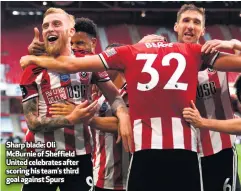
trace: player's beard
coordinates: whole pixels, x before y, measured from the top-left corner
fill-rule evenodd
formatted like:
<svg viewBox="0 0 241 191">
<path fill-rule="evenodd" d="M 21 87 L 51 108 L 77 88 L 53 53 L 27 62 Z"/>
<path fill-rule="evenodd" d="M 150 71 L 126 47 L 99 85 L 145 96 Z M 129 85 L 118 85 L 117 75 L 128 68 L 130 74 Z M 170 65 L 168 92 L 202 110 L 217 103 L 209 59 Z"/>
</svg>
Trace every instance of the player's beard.
<svg viewBox="0 0 241 191">
<path fill-rule="evenodd" d="M 54 44 L 50 44 L 46 39 L 45 45 L 46 51 L 48 55 L 53 56 L 59 56 L 64 49 L 66 48 L 68 41 L 68 32 L 67 30 L 62 33 L 64 34 L 61 34 Z"/>
</svg>

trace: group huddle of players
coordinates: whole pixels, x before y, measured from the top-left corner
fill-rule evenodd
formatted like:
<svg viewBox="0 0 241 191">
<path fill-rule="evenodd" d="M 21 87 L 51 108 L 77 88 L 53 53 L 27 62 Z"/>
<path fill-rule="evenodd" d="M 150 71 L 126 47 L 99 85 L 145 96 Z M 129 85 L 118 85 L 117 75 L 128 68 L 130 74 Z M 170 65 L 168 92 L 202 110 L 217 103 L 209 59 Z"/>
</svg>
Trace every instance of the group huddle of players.
<svg viewBox="0 0 241 191">
<path fill-rule="evenodd" d="M 115 190 L 141 191 L 158 190 L 174 191 L 178 190 L 193 191 L 230 191 L 236 189 L 237 175 L 237 156 L 234 144 L 236 134 L 241 132 L 241 123 L 239 119 L 234 119 L 228 88 L 227 71 L 241 72 L 241 57 L 218 51 L 219 48 L 241 50 L 241 42 L 234 39 L 229 41 L 217 40 L 207 41 L 203 46 L 197 43 L 205 31 L 205 13 L 203 9 L 191 4 L 184 4 L 178 12 L 174 30 L 179 38 L 177 43 L 167 42 L 163 36 L 151 35 L 146 36 L 134 45 L 111 44 L 105 51 L 99 54 L 95 54 L 95 48 L 97 41 L 97 27 L 89 18 L 75 18 L 60 8 L 49 8 L 44 15 L 42 27 L 43 43 L 39 39 L 39 31 L 35 28 L 35 36 L 28 49 L 30 54 L 21 58 L 20 63 L 24 69 L 20 85 L 23 96 L 23 109 L 29 130 L 26 135 L 26 142 L 41 142 L 56 141 L 56 147 L 53 151 L 60 150 L 75 151 L 76 156 L 70 159 L 79 161 L 79 175 L 54 175 L 53 177 L 64 177 L 64 183 L 49 184 L 45 183 L 34 183 L 23 185 L 23 191 L 34 190 L 45 190 L 54 191 L 59 187 L 61 191 L 92 190 L 102 191 Z M 93 84 L 97 85 L 101 93 L 95 90 Z M 47 168 L 56 168 L 54 165 Z M 38 148 L 33 150 L 38 153 Z"/>
</svg>

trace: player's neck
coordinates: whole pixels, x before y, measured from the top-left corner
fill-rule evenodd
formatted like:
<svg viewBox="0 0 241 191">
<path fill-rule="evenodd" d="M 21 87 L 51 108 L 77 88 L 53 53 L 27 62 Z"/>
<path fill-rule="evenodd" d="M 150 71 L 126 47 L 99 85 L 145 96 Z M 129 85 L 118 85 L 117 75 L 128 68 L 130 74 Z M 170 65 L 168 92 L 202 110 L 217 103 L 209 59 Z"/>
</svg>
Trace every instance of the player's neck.
<svg viewBox="0 0 241 191">
<path fill-rule="evenodd" d="M 63 49 L 60 54 L 62 56 L 71 56 L 72 52 L 71 47 L 69 44 L 68 46 L 65 46 L 67 47 Z"/>
</svg>

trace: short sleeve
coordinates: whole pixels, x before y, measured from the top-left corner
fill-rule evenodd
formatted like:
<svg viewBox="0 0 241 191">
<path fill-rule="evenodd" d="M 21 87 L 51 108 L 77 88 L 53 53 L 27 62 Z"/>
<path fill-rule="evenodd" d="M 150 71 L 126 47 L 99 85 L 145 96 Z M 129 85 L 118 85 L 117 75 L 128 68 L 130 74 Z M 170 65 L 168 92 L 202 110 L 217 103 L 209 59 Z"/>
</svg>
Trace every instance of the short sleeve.
<svg viewBox="0 0 241 191">
<path fill-rule="evenodd" d="M 210 53 L 206 54 L 201 52 L 202 45 L 198 44 L 189 44 L 190 47 L 192 51 L 194 51 L 195 56 L 196 54 L 196 59 L 199 64 L 200 71 L 201 70 L 205 70 L 207 68 L 213 68 L 213 66 L 215 62 L 218 57 L 219 53 L 219 51 L 212 53 Z"/>
<path fill-rule="evenodd" d="M 218 50 L 217 52 L 206 54 L 203 53 L 202 56 L 202 62 L 203 60 L 202 64 L 202 68 L 201 69 L 203 70 L 207 68 L 213 68 L 213 66 L 220 53 Z"/>
<path fill-rule="evenodd" d="M 92 81 L 92 83 L 96 83 L 95 84 L 99 82 L 105 82 L 110 80 L 108 73 L 105 71 L 103 72 L 93 72 Z"/>
<path fill-rule="evenodd" d="M 124 57 L 125 59 L 126 55 L 130 54 L 130 51 L 129 46 L 123 46 L 119 47 L 115 47 L 105 51 L 99 54 L 100 58 L 102 61 L 104 65 L 107 70 L 110 69 L 121 70 L 122 72 L 125 68 L 125 64 L 126 64 Z"/>
<path fill-rule="evenodd" d="M 122 87 L 120 88 L 119 92 L 121 96 L 122 97 L 123 97 L 128 94 L 127 87 L 127 83 L 124 83 Z"/>
<path fill-rule="evenodd" d="M 21 75 L 20 86 L 22 94 L 22 102 L 24 102 L 32 98 L 37 97 L 38 97 L 38 90 L 37 85 L 35 81 L 37 76 L 42 72 L 43 68 L 38 67 L 35 65 L 31 65 L 24 69 L 22 76 Z"/>
</svg>

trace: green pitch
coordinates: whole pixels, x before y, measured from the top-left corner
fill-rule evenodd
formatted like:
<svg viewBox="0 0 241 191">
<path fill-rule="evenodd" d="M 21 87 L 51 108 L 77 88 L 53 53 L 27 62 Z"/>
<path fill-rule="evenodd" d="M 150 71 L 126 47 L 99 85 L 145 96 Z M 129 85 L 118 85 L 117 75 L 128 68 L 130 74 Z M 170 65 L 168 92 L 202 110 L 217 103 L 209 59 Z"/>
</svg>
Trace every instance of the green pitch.
<svg viewBox="0 0 241 191">
<path fill-rule="evenodd" d="M 6 168 L 5 161 L 5 145 L 1 145 L 1 153 L 0 151 L 1 159 L 1 191 L 19 191 L 21 190 L 22 184 L 21 183 L 15 184 L 6 185 L 5 182 L 6 177 L 15 177 L 13 176 L 6 176 L 5 173 Z M 239 177 L 241 181 L 241 145 L 237 145 L 238 161 L 239 166 L 238 169 Z M 12 168 L 14 168 L 13 166 Z"/>
<path fill-rule="evenodd" d="M 238 159 L 238 171 L 240 182 L 241 180 L 241 144 L 237 145 L 236 149 L 237 147 Z"/>
</svg>

